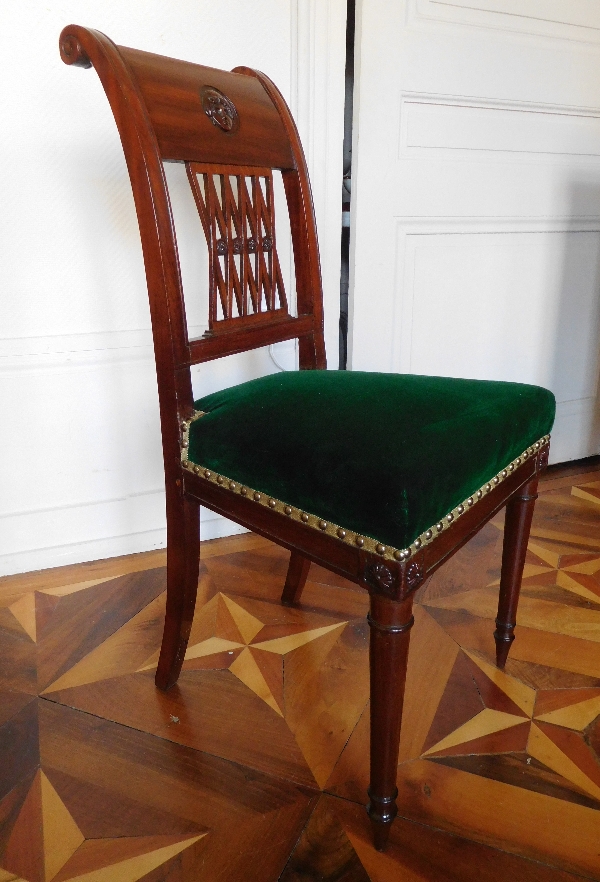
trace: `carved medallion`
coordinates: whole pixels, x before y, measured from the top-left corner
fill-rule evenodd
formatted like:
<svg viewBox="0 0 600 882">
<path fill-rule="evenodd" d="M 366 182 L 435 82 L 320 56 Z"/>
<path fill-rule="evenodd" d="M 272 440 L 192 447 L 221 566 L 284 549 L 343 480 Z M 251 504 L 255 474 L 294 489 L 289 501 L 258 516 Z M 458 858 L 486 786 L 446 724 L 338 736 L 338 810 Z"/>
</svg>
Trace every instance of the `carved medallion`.
<svg viewBox="0 0 600 882">
<path fill-rule="evenodd" d="M 424 576 L 422 568 L 418 561 L 414 561 L 406 568 L 405 581 L 406 585 L 411 591 L 418 587 L 423 580 Z"/>
<path fill-rule="evenodd" d="M 232 101 L 224 94 L 214 87 L 204 86 L 200 91 L 200 95 L 204 112 L 215 126 L 227 133 L 234 133 L 239 127 L 239 119 L 237 111 Z"/>
<path fill-rule="evenodd" d="M 395 574 L 383 563 L 377 562 L 375 563 L 367 563 L 365 567 L 364 576 L 366 582 L 376 589 L 389 596 L 393 596 L 396 582 Z"/>
</svg>

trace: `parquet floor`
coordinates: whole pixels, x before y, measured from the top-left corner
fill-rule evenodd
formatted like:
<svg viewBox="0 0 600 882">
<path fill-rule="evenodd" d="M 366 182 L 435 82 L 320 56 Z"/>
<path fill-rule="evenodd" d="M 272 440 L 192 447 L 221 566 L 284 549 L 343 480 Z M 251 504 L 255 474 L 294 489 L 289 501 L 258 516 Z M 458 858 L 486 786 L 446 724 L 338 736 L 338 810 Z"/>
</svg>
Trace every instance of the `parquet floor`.
<svg viewBox="0 0 600 882">
<path fill-rule="evenodd" d="M 199 599 L 187 658 L 179 684 L 165 696 L 152 686 L 164 608 L 164 552 L 160 552 L 0 579 L 0 881 L 55 882 L 206 882 L 335 880 L 349 882 L 536 880 L 542 882 L 600 878 L 600 472 L 549 474 L 539 500 L 528 554 L 517 633 L 505 674 L 493 667 L 493 632 L 503 521 L 492 523 L 419 593 L 412 642 L 398 782 L 402 817 L 395 822 L 387 854 L 374 852 L 364 808 L 368 750 L 367 598 L 361 590 L 313 566 L 300 608 L 286 609 L 278 603 L 287 564 L 285 553 L 252 534 L 204 544 Z"/>
</svg>

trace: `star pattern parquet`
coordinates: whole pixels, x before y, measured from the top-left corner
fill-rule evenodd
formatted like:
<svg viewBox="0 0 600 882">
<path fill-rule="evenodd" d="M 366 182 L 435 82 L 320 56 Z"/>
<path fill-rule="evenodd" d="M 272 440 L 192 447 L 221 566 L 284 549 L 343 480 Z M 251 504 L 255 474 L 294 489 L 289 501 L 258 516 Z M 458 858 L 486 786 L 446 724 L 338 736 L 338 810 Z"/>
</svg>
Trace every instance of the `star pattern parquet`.
<svg viewBox="0 0 600 882">
<path fill-rule="evenodd" d="M 600 472 L 572 475 L 553 472 L 542 486 L 529 545 L 517 633 L 505 672 L 495 669 L 493 637 L 502 535 L 502 517 L 491 523 L 419 592 L 412 638 L 398 775 L 400 813 L 385 855 L 373 851 L 364 805 L 368 771 L 368 600 L 362 590 L 313 566 L 300 607 L 287 609 L 279 603 L 287 562 L 284 551 L 251 534 L 204 545 L 197 608 L 183 671 L 178 684 L 166 696 L 153 688 L 164 610 L 164 551 L 4 579 L 0 588 L 0 882 L 154 882 L 342 880 L 500 880 L 509 876 L 542 882 L 600 877 Z"/>
</svg>

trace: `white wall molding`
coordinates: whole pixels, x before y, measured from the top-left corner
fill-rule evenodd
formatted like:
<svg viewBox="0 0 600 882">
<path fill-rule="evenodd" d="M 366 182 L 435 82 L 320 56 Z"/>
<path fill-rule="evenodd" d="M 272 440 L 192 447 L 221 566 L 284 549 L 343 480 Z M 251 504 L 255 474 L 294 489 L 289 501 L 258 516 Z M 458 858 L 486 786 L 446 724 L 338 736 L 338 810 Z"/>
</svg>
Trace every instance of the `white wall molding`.
<svg viewBox="0 0 600 882">
<path fill-rule="evenodd" d="M 4 377 L 20 370 L 33 370 L 51 368 L 71 368 L 136 360 L 144 360 L 155 361 L 151 328 L 89 333 L 71 333 L 63 335 L 34 336 L 0 339 L 0 377 Z M 200 337 L 208 326 L 189 328 L 190 337 Z"/>
<path fill-rule="evenodd" d="M 596 454 L 600 448 L 600 427 L 597 398 L 598 372 L 596 339 L 600 317 L 597 303 L 598 261 L 600 254 L 600 217 L 478 218 L 440 217 L 432 218 L 396 218 L 397 245 L 395 294 L 390 321 L 393 328 L 392 371 L 518 380 L 550 386 L 557 395 L 558 406 L 552 462 L 562 461 Z M 452 313 L 458 314 L 453 323 L 429 333 L 430 320 L 423 311 L 433 294 L 425 267 L 439 258 L 443 269 L 451 253 L 456 276 L 463 268 L 469 281 L 463 288 L 461 279 L 448 278 L 437 268 L 440 289 L 435 312 L 446 316 L 445 301 L 450 296 Z M 512 260 L 517 262 L 516 278 L 523 289 L 490 298 L 485 286 L 490 260 L 497 268 L 509 266 Z M 452 357 L 441 362 L 427 340 L 443 340 L 444 333 L 456 341 Z M 473 290 L 477 290 L 477 273 L 483 278 L 480 289 L 488 304 L 486 315 L 473 316 Z M 564 326 L 564 309 L 572 307 L 574 296 L 579 327 Z M 553 273 L 548 266 L 548 254 L 554 254 L 560 265 Z M 548 268 L 547 288 L 537 269 L 537 262 Z M 528 289 L 527 273 L 530 265 L 538 284 Z M 547 355 L 536 361 L 530 355 L 536 348 Z M 431 324 L 435 326 L 436 314 L 431 314 Z M 422 370 L 428 360 L 433 367 Z M 507 362 L 506 351 L 514 354 Z M 462 325 L 472 322 L 468 331 Z"/>
<path fill-rule="evenodd" d="M 346 0 L 294 0 L 292 20 L 292 70 L 291 109 L 297 123 L 307 160 L 312 186 L 320 245 L 325 315 L 325 335 L 329 369 L 337 368 L 340 300 L 341 228 L 341 199 L 343 168 L 343 130 Z"/>
<path fill-rule="evenodd" d="M 417 243 L 427 237 L 454 236 L 505 236 L 517 234 L 533 234 L 600 233 L 600 216 L 576 218 L 566 217 L 545 217 L 535 218 L 513 217 L 449 217 L 396 218 L 396 279 L 394 289 L 393 313 L 390 319 L 393 328 L 391 365 L 390 370 L 398 372 L 411 372 L 413 368 L 413 315 L 415 299 L 415 273 L 414 258 Z"/>
<path fill-rule="evenodd" d="M 422 22 L 443 23 L 472 26 L 495 31 L 506 31 L 536 37 L 543 37 L 564 41 L 574 41 L 596 44 L 600 43 L 600 8 L 595 0 L 568 0 L 568 4 L 561 0 L 407 0 L 407 23 L 414 26 Z"/>
<path fill-rule="evenodd" d="M 66 565 L 83 561 L 98 560 L 162 548 L 166 547 L 166 528 L 164 524 L 164 491 L 158 495 L 163 515 L 155 518 L 156 526 L 152 526 L 152 520 L 148 519 L 149 527 L 129 532 L 123 530 L 105 535 L 93 535 L 99 520 L 105 519 L 114 526 L 124 520 L 130 523 L 135 519 L 139 522 L 139 512 L 134 504 L 124 505 L 122 500 L 116 506 L 109 502 L 74 505 L 75 511 L 66 520 L 74 541 L 47 545 L 19 543 L 22 534 L 12 533 L 12 551 L 4 553 L 0 550 L 0 575 L 17 573 Z M 245 528 L 203 508 L 201 512 L 201 540 L 209 540 L 246 532 Z M 27 513 L 27 521 L 24 526 L 28 533 L 33 526 L 42 531 L 39 536 L 52 537 L 52 515 L 41 512 Z M 11 517 L 13 528 L 19 529 L 19 513 Z M 65 509 L 58 510 L 61 516 L 64 534 Z"/>
<path fill-rule="evenodd" d="M 600 107 L 588 107 L 503 99 L 430 93 L 404 92 L 400 99 L 399 157 L 414 157 L 424 150 L 434 154 L 450 151 L 455 159 L 465 154 L 469 161 L 474 153 L 500 154 L 503 162 L 508 158 L 518 162 L 527 161 L 528 157 L 537 163 L 542 159 L 555 162 L 562 156 L 597 162 L 600 157 Z"/>
</svg>

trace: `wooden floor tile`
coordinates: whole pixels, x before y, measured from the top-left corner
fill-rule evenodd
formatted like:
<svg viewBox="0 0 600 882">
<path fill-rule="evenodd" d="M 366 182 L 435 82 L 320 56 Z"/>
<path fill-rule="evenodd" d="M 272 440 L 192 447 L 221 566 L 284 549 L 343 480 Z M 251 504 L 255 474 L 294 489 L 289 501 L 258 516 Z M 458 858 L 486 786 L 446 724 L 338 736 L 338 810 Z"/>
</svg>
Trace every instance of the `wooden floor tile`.
<svg viewBox="0 0 600 882">
<path fill-rule="evenodd" d="M 411 641 L 398 775 L 400 813 L 386 854 L 375 853 L 365 809 L 369 745 L 367 592 L 313 565 L 300 604 L 290 609 L 279 604 L 289 556 L 285 551 L 250 533 L 203 544 L 196 613 L 180 681 L 167 695 L 153 684 L 164 616 L 165 551 L 0 579 L 0 882 L 133 882 L 142 878 L 152 882 L 305 882 L 309 879 L 342 882 L 517 880 L 570 882 L 600 877 L 600 471 L 555 471 L 542 485 L 526 561 L 516 639 L 504 672 L 495 667 L 494 629 L 503 532 L 502 515 L 497 516 L 418 592 Z"/>
</svg>

